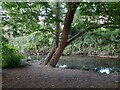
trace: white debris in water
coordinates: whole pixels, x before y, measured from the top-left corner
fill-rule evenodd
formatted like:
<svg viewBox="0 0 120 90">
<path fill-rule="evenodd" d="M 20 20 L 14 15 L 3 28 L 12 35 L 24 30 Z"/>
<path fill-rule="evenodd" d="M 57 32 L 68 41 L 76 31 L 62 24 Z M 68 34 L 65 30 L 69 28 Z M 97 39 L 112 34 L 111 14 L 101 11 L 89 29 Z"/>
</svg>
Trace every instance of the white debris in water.
<svg viewBox="0 0 120 90">
<path fill-rule="evenodd" d="M 66 68 L 68 66 L 64 64 L 65 65 L 60 65 L 57 67 L 62 68 Z"/>
<path fill-rule="evenodd" d="M 29 57 L 28 55 L 28 59 L 31 59 L 30 55 Z"/>
<path fill-rule="evenodd" d="M 104 73 L 109 74 L 110 73 L 110 69 L 108 68 L 102 68 L 100 71 L 100 73 Z"/>
</svg>

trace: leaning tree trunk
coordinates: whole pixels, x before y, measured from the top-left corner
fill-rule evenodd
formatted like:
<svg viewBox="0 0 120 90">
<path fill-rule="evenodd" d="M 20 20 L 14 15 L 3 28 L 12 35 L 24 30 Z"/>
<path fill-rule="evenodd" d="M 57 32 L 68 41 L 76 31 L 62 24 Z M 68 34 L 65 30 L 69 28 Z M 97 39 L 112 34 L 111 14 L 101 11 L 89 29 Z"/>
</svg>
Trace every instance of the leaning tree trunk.
<svg viewBox="0 0 120 90">
<path fill-rule="evenodd" d="M 60 2 L 56 2 L 56 20 L 57 18 L 56 25 L 56 37 L 53 47 L 44 60 L 43 64 L 46 65 L 47 65 L 50 60 L 55 52 L 57 48 L 59 45 L 59 41 L 60 27 L 60 21 L 59 23 L 60 17 Z"/>
<path fill-rule="evenodd" d="M 51 52 L 52 54 L 49 54 L 50 57 L 48 62 L 45 64 L 53 67 L 55 67 L 59 59 L 63 52 L 64 48 L 68 45 L 73 41 L 77 39 L 79 37 L 84 34 L 88 31 L 91 30 L 91 31 L 95 29 L 95 28 L 99 28 L 106 25 L 106 23 L 104 24 L 97 25 L 93 26 L 93 24 L 91 27 L 87 27 L 87 28 L 81 31 L 72 37 L 68 39 L 68 36 L 72 21 L 73 21 L 74 14 L 76 10 L 78 5 L 79 5 L 79 1 L 78 3 L 72 3 L 68 2 L 68 11 L 65 19 L 63 31 L 62 35 L 62 39 L 59 46 L 54 49 L 54 46 L 53 49 L 52 48 Z M 52 52 L 53 50 L 55 52 L 53 53 Z"/>
<path fill-rule="evenodd" d="M 56 50 L 50 61 L 49 61 L 47 65 L 49 65 L 53 67 L 55 67 L 59 59 L 62 54 L 64 49 L 66 46 L 67 44 L 68 46 L 67 41 L 68 43 L 68 37 L 71 25 L 71 23 L 72 23 L 75 11 L 76 11 L 77 5 L 76 3 L 68 3 L 68 11 L 65 19 L 64 26 L 63 30 L 62 39 L 60 43 L 60 45 Z"/>
<path fill-rule="evenodd" d="M 43 63 L 41 64 L 46 65 L 47 65 L 47 64 L 50 60 L 55 52 L 56 48 L 56 45 L 54 45 L 50 52 L 49 52 L 45 58 Z"/>
</svg>

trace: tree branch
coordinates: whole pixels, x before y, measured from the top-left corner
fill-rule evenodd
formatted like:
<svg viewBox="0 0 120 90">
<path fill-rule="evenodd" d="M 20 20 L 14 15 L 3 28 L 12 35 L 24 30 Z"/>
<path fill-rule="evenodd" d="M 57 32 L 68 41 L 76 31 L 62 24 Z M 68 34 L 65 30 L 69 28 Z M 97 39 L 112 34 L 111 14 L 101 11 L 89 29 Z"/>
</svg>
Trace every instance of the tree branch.
<svg viewBox="0 0 120 90">
<path fill-rule="evenodd" d="M 109 23 L 104 23 L 106 24 L 102 24 L 94 26 L 89 27 L 85 29 L 84 29 L 69 39 L 68 40 L 66 46 L 71 43 L 71 42 L 75 40 L 82 35 L 88 32 L 89 31 L 93 31 L 94 29 L 102 27 L 108 24 Z"/>
</svg>

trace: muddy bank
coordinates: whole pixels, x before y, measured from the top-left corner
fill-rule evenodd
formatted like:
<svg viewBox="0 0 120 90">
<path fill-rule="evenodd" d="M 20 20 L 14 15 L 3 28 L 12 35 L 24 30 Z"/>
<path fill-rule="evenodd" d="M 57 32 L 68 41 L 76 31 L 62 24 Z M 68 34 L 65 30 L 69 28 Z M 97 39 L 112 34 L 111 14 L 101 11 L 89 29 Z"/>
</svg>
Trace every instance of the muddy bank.
<svg viewBox="0 0 120 90">
<path fill-rule="evenodd" d="M 53 68 L 45 66 L 40 65 L 37 63 L 27 63 L 29 64 L 25 67 L 20 68 L 6 69 L 3 70 L 3 80 L 2 84 L 3 88 L 118 88 L 118 87 L 120 84 L 118 80 L 119 75 L 117 74 L 119 73 L 105 74 L 101 74 L 93 72 L 80 70 L 62 69 L 57 68 Z"/>
</svg>

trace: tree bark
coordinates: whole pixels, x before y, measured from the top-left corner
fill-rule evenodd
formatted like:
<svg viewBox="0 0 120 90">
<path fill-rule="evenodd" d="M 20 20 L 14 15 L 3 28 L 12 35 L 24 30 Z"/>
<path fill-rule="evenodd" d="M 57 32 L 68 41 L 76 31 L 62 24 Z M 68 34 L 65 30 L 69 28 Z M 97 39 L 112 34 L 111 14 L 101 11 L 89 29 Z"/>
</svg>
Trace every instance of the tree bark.
<svg viewBox="0 0 120 90">
<path fill-rule="evenodd" d="M 60 30 L 60 21 L 59 23 L 60 17 L 60 2 L 56 2 L 56 20 L 57 18 L 56 25 L 56 37 L 55 42 L 57 48 L 59 46 L 59 42 Z"/>
<path fill-rule="evenodd" d="M 59 42 L 60 30 L 60 21 L 59 23 L 60 17 L 60 2 L 56 2 L 56 20 L 57 18 L 56 25 L 56 37 L 53 47 L 50 52 L 49 52 L 44 60 L 43 65 L 47 65 L 50 60 L 55 52 L 58 46 L 59 46 Z"/>
<path fill-rule="evenodd" d="M 73 20 L 74 14 L 77 8 L 77 4 L 75 3 L 68 3 L 68 11 L 65 19 L 63 31 L 62 38 L 60 44 L 60 45 L 56 50 L 53 56 L 50 61 L 47 65 L 49 65 L 53 67 L 55 67 L 59 59 L 63 52 L 63 51 L 67 44 L 69 32 L 70 30 L 71 24 Z"/>
<path fill-rule="evenodd" d="M 50 60 L 55 52 L 56 48 L 56 46 L 54 45 L 50 52 L 49 52 L 45 58 L 43 63 L 41 64 L 46 65 L 47 65 L 47 64 Z"/>
</svg>

